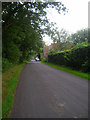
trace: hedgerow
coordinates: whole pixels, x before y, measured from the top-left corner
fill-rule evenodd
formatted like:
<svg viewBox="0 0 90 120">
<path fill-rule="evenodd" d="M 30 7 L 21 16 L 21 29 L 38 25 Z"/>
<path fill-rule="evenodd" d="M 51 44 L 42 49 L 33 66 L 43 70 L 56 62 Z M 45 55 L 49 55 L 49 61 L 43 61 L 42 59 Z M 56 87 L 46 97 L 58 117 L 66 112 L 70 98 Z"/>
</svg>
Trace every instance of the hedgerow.
<svg viewBox="0 0 90 120">
<path fill-rule="evenodd" d="M 70 51 L 63 52 L 50 55 L 48 55 L 48 62 L 54 63 L 54 64 L 67 66 L 71 68 L 76 70 L 80 70 L 84 72 L 88 72 L 88 68 L 90 65 L 88 61 L 89 61 L 88 54 L 89 56 L 90 50 L 90 46 L 86 46 L 88 47 L 76 48 L 78 49 L 73 49 Z"/>
</svg>

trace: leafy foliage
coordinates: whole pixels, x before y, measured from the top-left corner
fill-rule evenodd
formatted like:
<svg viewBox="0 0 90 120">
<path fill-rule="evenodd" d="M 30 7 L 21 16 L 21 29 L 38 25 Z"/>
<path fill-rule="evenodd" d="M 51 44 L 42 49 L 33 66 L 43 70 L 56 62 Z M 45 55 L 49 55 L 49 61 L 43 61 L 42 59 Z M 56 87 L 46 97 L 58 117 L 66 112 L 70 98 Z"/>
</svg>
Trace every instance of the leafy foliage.
<svg viewBox="0 0 90 120">
<path fill-rule="evenodd" d="M 9 70 L 7 69 L 13 65 L 7 60 L 9 59 L 3 58 L 2 61 L 2 65 L 3 67 L 2 71 Z"/>
<path fill-rule="evenodd" d="M 67 33 L 69 32 L 64 29 L 61 29 L 59 32 L 58 29 L 54 28 L 51 33 L 51 38 L 54 40 L 52 41 L 58 45 L 58 50 L 57 48 L 56 52 L 67 50 L 72 48 L 76 49 L 80 47 L 88 46 L 90 43 L 89 44 L 90 40 L 89 42 L 90 36 L 89 38 L 90 32 L 90 30 L 88 29 L 82 29 L 78 31 L 77 32 L 70 35 L 71 34 Z"/>
<path fill-rule="evenodd" d="M 75 49 L 83 47 L 87 47 L 89 45 L 88 42 L 89 41 L 87 41 L 79 43 L 72 48 Z"/>
<path fill-rule="evenodd" d="M 65 49 L 69 48 L 70 44 L 70 40 L 69 42 L 67 38 L 69 37 L 69 36 L 68 32 L 64 29 L 61 29 L 59 32 L 57 29 L 53 29 L 53 31 L 51 37 L 53 40 L 53 42 L 58 44 L 58 50 L 57 51 L 65 50 Z"/>
<path fill-rule="evenodd" d="M 30 56 L 32 52 L 33 51 L 37 52 L 38 56 L 40 53 L 42 47 L 43 49 L 44 42 L 43 44 L 42 37 L 44 33 L 48 33 L 51 30 L 46 28 L 50 28 L 52 25 L 52 23 L 49 23 L 49 21 L 46 16 L 46 10 L 45 12 L 46 7 L 48 9 L 49 7 L 54 8 L 60 13 L 60 11 L 66 11 L 66 9 L 62 3 L 60 2 L 3 2 L 2 5 L 2 17 L 3 21 L 2 25 L 2 29 L 3 37 L 2 35 L 3 43 L 2 41 L 3 49 L 3 58 L 7 59 L 8 61 L 12 63 L 16 63 L 24 61 L 25 59 L 29 59 Z M 41 27 L 44 26 L 44 29 Z M 46 31 L 48 30 L 48 32 Z"/>
<path fill-rule="evenodd" d="M 71 35 L 71 39 L 73 40 L 74 45 L 78 44 L 79 43 L 84 42 L 88 40 L 88 34 L 90 34 L 88 30 L 89 29 L 83 29 L 81 30 L 80 30 L 75 33 Z"/>
<path fill-rule="evenodd" d="M 47 55 L 51 55 L 56 53 L 56 50 L 54 49 L 50 49 L 49 54 Z"/>
<path fill-rule="evenodd" d="M 63 65 L 73 68 L 71 69 L 81 70 L 85 72 L 88 72 L 88 67 L 90 67 L 90 63 L 89 65 L 88 60 L 89 62 L 88 57 L 88 49 L 90 52 L 90 46 L 86 46 L 88 47 L 83 47 L 75 49 L 70 50 L 72 51 L 58 53 L 53 55 L 49 55 L 48 57 L 48 61 L 52 63 L 54 63 L 59 65 Z"/>
<path fill-rule="evenodd" d="M 43 57 L 41 58 L 42 62 L 47 62 L 48 60 L 48 58 L 47 57 Z"/>
</svg>

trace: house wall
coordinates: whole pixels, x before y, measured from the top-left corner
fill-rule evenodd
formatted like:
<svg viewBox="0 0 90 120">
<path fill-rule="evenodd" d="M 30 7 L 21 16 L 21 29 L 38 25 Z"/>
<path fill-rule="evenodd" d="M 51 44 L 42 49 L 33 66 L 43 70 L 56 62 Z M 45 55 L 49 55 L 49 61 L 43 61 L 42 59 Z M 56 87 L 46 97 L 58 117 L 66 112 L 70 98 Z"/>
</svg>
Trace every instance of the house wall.
<svg viewBox="0 0 90 120">
<path fill-rule="evenodd" d="M 43 53 L 44 57 L 47 57 L 50 50 L 50 49 L 54 49 L 57 48 L 57 44 L 55 43 L 51 43 L 51 45 L 47 46 L 46 45 L 43 49 Z"/>
</svg>

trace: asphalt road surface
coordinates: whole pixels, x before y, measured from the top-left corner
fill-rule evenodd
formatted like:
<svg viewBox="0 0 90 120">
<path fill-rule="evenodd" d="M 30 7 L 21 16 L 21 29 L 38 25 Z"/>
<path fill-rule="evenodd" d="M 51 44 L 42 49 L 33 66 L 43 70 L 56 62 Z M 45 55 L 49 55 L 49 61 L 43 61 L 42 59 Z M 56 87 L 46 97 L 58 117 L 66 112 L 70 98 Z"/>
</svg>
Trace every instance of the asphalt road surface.
<svg viewBox="0 0 90 120">
<path fill-rule="evenodd" d="M 29 63 L 25 65 L 24 69 L 22 71 L 16 91 L 16 93 L 13 107 L 11 111 L 10 118 L 88 118 L 88 80 L 81 78 L 57 69 L 50 67 L 39 62 L 29 62 Z"/>
</svg>

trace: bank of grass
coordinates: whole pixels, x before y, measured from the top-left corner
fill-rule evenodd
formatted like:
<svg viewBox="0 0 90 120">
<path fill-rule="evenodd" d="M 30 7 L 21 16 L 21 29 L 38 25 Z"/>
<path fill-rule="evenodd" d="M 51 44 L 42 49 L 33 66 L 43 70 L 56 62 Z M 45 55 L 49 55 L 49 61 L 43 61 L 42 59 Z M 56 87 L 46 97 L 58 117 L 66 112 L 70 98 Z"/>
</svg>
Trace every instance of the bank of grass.
<svg viewBox="0 0 90 120">
<path fill-rule="evenodd" d="M 23 68 L 25 64 L 25 63 L 17 65 L 16 65 L 6 71 L 2 73 L 2 118 L 8 118 L 8 116 L 12 107 L 14 99 L 14 96 L 16 88 L 18 82 L 18 78 L 20 74 L 20 73 Z"/>
<path fill-rule="evenodd" d="M 75 75 L 86 79 L 89 80 L 90 80 L 90 78 L 88 74 L 89 73 L 85 73 L 78 71 L 76 71 L 66 67 L 57 65 L 50 63 L 41 61 L 43 62 L 41 63 L 43 63 L 49 66 L 53 67 L 57 69 L 63 70 L 64 71 Z"/>
</svg>

